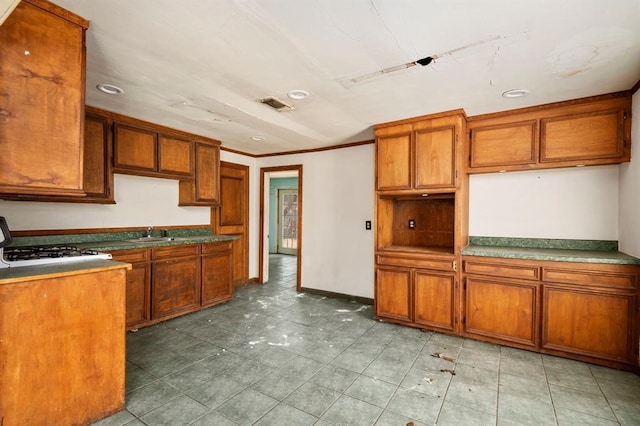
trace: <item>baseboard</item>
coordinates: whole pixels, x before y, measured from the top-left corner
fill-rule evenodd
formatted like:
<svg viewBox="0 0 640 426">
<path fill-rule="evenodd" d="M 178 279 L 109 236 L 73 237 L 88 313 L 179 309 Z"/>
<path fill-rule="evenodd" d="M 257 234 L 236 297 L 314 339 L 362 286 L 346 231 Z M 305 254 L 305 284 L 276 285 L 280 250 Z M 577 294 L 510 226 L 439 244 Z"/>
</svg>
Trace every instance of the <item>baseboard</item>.
<svg viewBox="0 0 640 426">
<path fill-rule="evenodd" d="M 241 287 L 246 285 L 259 283 L 257 276 L 252 278 L 250 278 L 246 281 L 241 283 L 234 284 L 234 288 Z"/>
<path fill-rule="evenodd" d="M 373 305 L 374 302 L 373 299 L 345 294 L 315 289 L 302 287 L 301 291 L 306 293 L 323 296 L 348 300 L 350 301 L 352 300 L 362 304 L 369 305 Z"/>
</svg>

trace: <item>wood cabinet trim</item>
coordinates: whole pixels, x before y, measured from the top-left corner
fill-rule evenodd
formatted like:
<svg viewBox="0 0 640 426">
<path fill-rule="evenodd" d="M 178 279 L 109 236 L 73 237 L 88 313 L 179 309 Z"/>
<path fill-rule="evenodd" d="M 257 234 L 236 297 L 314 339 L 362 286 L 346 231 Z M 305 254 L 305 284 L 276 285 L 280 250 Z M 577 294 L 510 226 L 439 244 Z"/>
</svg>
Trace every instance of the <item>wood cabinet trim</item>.
<svg viewBox="0 0 640 426">
<path fill-rule="evenodd" d="M 23 1 L 53 14 L 72 23 L 81 27 L 85 30 L 89 30 L 90 23 L 88 20 L 47 0 L 23 0 Z"/>
<path fill-rule="evenodd" d="M 528 107 L 512 109 L 493 113 L 481 114 L 467 117 L 468 122 L 471 127 L 475 126 L 478 121 L 493 120 L 505 120 L 510 121 L 513 116 L 518 115 L 536 114 L 562 108 L 567 108 L 582 107 L 586 105 L 608 101 L 616 102 L 622 100 L 630 99 L 631 94 L 630 91 L 621 91 L 607 94 L 562 101 Z"/>
<path fill-rule="evenodd" d="M 377 124 L 374 126 L 374 130 L 376 131 L 390 127 L 394 127 L 399 125 L 414 124 L 414 123 L 429 120 L 460 116 L 466 119 L 466 114 L 464 109 L 455 109 L 437 113 L 414 117 L 395 121 Z"/>
</svg>

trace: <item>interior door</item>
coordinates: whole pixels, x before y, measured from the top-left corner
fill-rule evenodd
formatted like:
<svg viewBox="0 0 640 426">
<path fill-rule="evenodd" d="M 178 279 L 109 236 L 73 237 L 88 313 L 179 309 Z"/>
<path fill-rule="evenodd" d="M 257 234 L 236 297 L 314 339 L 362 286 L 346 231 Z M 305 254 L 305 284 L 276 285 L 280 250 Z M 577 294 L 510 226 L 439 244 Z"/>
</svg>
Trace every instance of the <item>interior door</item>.
<svg viewBox="0 0 640 426">
<path fill-rule="evenodd" d="M 278 232 L 277 249 L 278 253 L 284 254 L 297 255 L 297 237 L 298 197 L 298 192 L 294 189 L 280 189 L 278 192 L 278 221 L 277 228 Z"/>
<path fill-rule="evenodd" d="M 220 161 L 220 192 L 221 206 L 211 210 L 211 221 L 215 234 L 232 235 L 240 237 L 232 242 L 233 276 L 233 286 L 244 285 L 249 279 L 249 262 L 248 231 L 249 215 L 248 211 L 249 199 L 249 166 Z"/>
</svg>

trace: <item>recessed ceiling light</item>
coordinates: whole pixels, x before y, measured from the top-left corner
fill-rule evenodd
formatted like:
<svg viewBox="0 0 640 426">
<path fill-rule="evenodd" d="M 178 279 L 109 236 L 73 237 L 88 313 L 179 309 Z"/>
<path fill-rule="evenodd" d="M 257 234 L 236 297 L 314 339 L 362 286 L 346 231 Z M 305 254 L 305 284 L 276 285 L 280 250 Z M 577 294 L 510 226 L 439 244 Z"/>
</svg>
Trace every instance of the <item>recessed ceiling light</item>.
<svg viewBox="0 0 640 426">
<path fill-rule="evenodd" d="M 114 85 L 101 83 L 96 86 L 98 90 L 99 90 L 104 93 L 112 95 L 124 94 L 124 90 Z"/>
<path fill-rule="evenodd" d="M 513 89 L 503 92 L 501 95 L 506 98 L 515 98 L 522 97 L 528 95 L 528 90 L 524 89 Z"/>
<path fill-rule="evenodd" d="M 308 91 L 303 90 L 299 89 L 290 90 L 287 94 L 288 97 L 295 100 L 301 100 L 306 98 L 310 95 Z"/>
<path fill-rule="evenodd" d="M 265 138 L 263 136 L 255 135 L 256 136 L 252 136 L 251 139 L 255 141 L 263 141 Z"/>
</svg>

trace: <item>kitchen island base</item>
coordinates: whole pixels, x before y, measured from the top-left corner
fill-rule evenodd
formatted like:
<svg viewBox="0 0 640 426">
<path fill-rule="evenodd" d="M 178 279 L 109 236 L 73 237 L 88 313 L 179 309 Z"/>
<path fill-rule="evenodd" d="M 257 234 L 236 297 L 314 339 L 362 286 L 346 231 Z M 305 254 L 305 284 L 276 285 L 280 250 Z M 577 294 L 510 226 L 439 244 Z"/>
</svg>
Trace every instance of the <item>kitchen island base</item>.
<svg viewBox="0 0 640 426">
<path fill-rule="evenodd" d="M 87 424 L 124 409 L 125 374 L 125 275 L 127 264 L 102 260 L 98 265 L 92 261 L 83 263 L 75 270 L 67 265 L 55 267 L 45 266 L 51 273 L 29 277 L 0 278 L 0 421 L 3 426 L 61 424 Z"/>
</svg>

